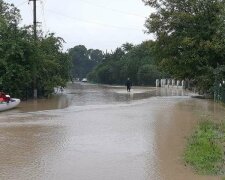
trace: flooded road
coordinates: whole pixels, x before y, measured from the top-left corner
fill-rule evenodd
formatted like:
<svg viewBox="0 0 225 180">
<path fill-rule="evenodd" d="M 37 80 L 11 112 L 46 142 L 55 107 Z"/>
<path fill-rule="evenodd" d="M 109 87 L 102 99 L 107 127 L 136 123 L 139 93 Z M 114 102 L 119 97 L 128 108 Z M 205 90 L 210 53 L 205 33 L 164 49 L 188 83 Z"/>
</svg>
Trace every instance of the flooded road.
<svg viewBox="0 0 225 180">
<path fill-rule="evenodd" d="M 191 133 L 192 129 L 201 118 L 212 118 L 218 120 L 224 119 L 224 108 L 221 106 L 210 101 L 190 98 L 187 92 L 184 92 L 180 89 L 161 89 L 136 87 L 131 93 L 127 93 L 124 87 L 110 86 L 102 86 L 78 83 L 69 85 L 62 95 L 58 95 L 49 100 L 43 100 L 24 102 L 15 110 L 4 112 L 0 114 L 0 179 L 25 180 L 33 179 L 38 180 L 147 180 L 204 180 L 221 179 L 217 177 L 198 176 L 189 168 L 184 166 L 182 155 L 186 138 Z"/>
</svg>

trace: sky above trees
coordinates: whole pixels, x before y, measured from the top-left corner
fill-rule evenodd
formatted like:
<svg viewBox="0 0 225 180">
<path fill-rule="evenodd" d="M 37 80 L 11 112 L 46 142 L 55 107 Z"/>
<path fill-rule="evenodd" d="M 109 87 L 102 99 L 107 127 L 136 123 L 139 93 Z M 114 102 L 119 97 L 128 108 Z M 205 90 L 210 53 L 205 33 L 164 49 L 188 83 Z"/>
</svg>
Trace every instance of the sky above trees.
<svg viewBox="0 0 225 180">
<path fill-rule="evenodd" d="M 145 19 L 151 14 L 151 9 L 149 6 L 145 6 L 141 0 L 113 0 L 115 1 L 107 0 L 68 0 L 64 1 L 56 0 L 41 0 L 37 2 L 37 18 L 40 23 L 39 26 L 45 31 L 55 32 L 57 36 L 63 37 L 66 42 L 64 46 L 65 50 L 76 45 L 82 44 L 89 48 L 105 50 L 114 50 L 126 42 L 138 44 L 145 40 L 152 39 L 152 36 L 144 33 L 145 28 L 144 27 Z M 9 3 L 13 3 L 21 10 L 21 14 L 23 19 L 22 24 L 32 24 L 32 3 L 27 4 L 29 0 L 5 0 Z"/>
</svg>

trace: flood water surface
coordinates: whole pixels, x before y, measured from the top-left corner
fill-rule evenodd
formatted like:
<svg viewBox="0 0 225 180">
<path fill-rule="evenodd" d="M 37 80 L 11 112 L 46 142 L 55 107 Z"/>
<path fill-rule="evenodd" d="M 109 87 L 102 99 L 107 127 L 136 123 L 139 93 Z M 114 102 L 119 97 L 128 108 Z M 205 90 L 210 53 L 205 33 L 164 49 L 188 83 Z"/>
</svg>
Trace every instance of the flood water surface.
<svg viewBox="0 0 225 180">
<path fill-rule="evenodd" d="M 136 87 L 131 93 L 127 93 L 124 87 L 101 86 L 75 83 L 77 84 L 69 84 L 62 95 L 56 95 L 52 99 L 24 102 L 16 110 L 0 113 L 0 139 L 1 143 L 0 150 L 0 179 L 27 180 L 33 179 L 42 180 L 75 180 L 164 180 L 221 179 L 217 177 L 197 176 L 191 168 L 185 167 L 182 157 L 186 139 L 190 134 L 193 128 L 201 118 L 205 117 L 220 120 L 224 118 L 224 108 L 221 106 L 210 101 L 189 98 L 188 93 L 178 89 L 161 89 Z"/>
</svg>

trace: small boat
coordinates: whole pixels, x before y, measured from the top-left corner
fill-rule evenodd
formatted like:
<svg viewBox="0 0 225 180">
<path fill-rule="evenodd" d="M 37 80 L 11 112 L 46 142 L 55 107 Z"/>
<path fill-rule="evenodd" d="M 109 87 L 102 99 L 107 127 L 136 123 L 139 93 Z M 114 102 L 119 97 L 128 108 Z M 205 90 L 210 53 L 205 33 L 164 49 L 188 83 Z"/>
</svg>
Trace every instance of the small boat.
<svg viewBox="0 0 225 180">
<path fill-rule="evenodd" d="M 12 109 L 19 105 L 20 101 L 20 99 L 12 98 L 11 98 L 9 102 L 4 102 L 6 101 L 0 102 L 0 111 L 4 111 L 7 110 Z"/>
</svg>

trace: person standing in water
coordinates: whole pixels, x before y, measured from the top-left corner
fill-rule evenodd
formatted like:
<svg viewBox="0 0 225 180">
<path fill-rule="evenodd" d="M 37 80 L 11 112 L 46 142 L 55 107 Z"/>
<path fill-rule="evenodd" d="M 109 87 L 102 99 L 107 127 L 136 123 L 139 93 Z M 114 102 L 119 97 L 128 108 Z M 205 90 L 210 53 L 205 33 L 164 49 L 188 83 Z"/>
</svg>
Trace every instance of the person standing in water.
<svg viewBox="0 0 225 180">
<path fill-rule="evenodd" d="M 127 92 L 131 92 L 130 91 L 132 85 L 132 83 L 129 77 L 126 82 L 127 90 Z"/>
</svg>

